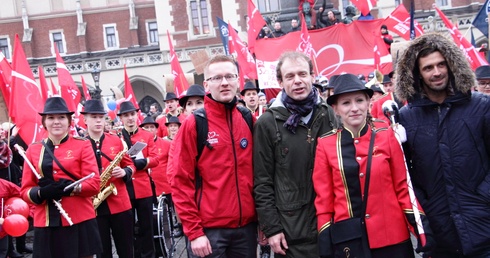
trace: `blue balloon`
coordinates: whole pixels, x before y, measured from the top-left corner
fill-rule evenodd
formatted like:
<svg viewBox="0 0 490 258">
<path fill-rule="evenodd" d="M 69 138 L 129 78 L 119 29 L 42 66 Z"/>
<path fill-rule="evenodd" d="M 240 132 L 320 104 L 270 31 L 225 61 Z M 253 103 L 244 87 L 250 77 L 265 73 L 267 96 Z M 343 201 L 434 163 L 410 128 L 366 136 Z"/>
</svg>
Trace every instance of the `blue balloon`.
<svg viewBox="0 0 490 258">
<path fill-rule="evenodd" d="M 111 100 L 107 102 L 107 105 L 110 110 L 113 111 L 116 109 L 117 105 L 116 101 L 115 100 Z"/>
</svg>

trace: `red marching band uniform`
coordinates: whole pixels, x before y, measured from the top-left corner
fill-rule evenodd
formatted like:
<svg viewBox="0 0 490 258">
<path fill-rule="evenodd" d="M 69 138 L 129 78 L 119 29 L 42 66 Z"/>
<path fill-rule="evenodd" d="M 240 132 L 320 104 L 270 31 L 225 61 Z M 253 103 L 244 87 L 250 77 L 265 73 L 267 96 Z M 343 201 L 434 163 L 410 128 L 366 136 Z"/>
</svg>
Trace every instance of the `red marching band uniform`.
<svg viewBox="0 0 490 258">
<path fill-rule="evenodd" d="M 111 177 L 106 185 L 113 183 L 117 190 L 117 195 L 112 194 L 102 203 L 106 202 L 109 210 L 110 214 L 116 214 L 125 211 L 130 210 L 132 206 L 129 197 L 123 178 L 117 178 Z M 116 156 L 120 152 L 124 149 L 121 139 L 117 135 L 113 135 L 109 133 L 104 133 L 103 137 L 100 140 L 100 152 L 106 155 L 101 155 L 101 165 L 102 163 L 101 173 L 109 166 L 111 162 Z M 123 157 L 118 166 L 122 168 L 129 168 L 131 172 L 130 176 L 136 169 L 129 155 L 125 154 L 124 153 Z M 106 156 L 112 160 L 107 159 Z M 99 212 L 100 207 L 97 211 Z"/>
<path fill-rule="evenodd" d="M 317 194 L 315 205 L 317 209 L 318 225 L 319 232 L 327 228 L 333 223 L 338 222 L 356 216 L 356 212 L 361 210 L 362 196 L 364 189 L 369 146 L 372 133 L 370 126 L 365 125 L 358 136 L 354 136 L 347 129 L 341 129 L 319 139 L 315 161 L 315 170 L 313 174 L 314 187 Z M 368 199 L 365 218 L 370 248 L 379 248 L 399 243 L 405 241 L 409 238 L 409 230 L 415 233 L 413 225 L 409 221 L 413 220 L 413 212 L 408 190 L 406 171 L 402 150 L 396 138 L 392 129 L 382 128 L 377 131 L 372 157 L 370 185 L 368 191 Z M 423 210 L 419 207 L 420 213 L 423 214 Z"/>
<path fill-rule="evenodd" d="M 151 175 L 155 183 L 157 196 L 163 193 L 167 194 L 171 193 L 171 187 L 167 179 L 167 169 L 168 159 L 171 141 L 163 139 L 159 137 L 155 137 L 155 143 L 158 155 L 159 165 L 151 169 Z"/>
<path fill-rule="evenodd" d="M 53 153 L 63 167 L 79 179 L 95 172 L 95 176 L 82 182 L 82 191 L 78 194 L 70 196 L 62 197 L 62 207 L 68 214 L 74 224 L 76 224 L 96 217 L 95 211 L 90 197 L 96 195 L 99 191 L 99 186 L 100 182 L 97 164 L 93 151 L 89 151 L 92 147 L 89 141 L 85 139 L 72 137 L 67 135 L 60 143 L 55 145 Z M 24 200 L 36 205 L 34 212 L 34 227 L 47 227 L 51 225 L 50 209 L 56 209 L 49 200 L 39 204 L 32 199 L 36 198 L 39 187 L 38 180 L 29 166 L 25 165 L 23 173 L 21 193 Z M 39 174 L 43 175 L 43 165 L 52 165 L 53 177 L 55 181 L 61 179 L 74 180 L 63 172 L 61 168 L 55 163 L 47 153 L 41 142 L 37 142 L 30 145 L 26 153 L 27 157 Z M 62 226 L 69 226 L 68 221 L 61 215 Z M 49 145 L 49 140 L 43 139 Z"/>
<path fill-rule="evenodd" d="M 150 186 L 150 181 L 147 169 L 151 168 L 155 168 L 159 163 L 157 156 L 157 149 L 152 134 L 146 131 L 141 129 L 137 129 L 134 134 L 130 134 L 131 143 L 134 144 L 137 142 L 142 142 L 148 145 L 141 151 L 143 155 L 147 161 L 147 164 L 145 168 L 141 170 L 137 170 L 132 176 L 132 184 L 134 192 L 134 199 L 140 199 L 150 197 L 152 197 L 152 190 Z M 129 187 L 127 191 L 131 191 Z"/>
</svg>

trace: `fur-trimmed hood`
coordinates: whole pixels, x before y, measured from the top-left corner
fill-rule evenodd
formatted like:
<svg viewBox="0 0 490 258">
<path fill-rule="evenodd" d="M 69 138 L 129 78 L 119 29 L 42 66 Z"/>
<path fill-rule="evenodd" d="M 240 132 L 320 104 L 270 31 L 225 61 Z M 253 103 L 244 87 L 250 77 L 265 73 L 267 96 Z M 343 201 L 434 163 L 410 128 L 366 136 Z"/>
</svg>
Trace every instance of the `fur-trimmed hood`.
<svg viewBox="0 0 490 258">
<path fill-rule="evenodd" d="M 449 70 L 449 86 L 455 92 L 468 93 L 475 84 L 475 75 L 463 53 L 452 40 L 449 40 L 441 34 L 437 33 L 428 33 L 416 38 L 409 46 L 401 57 L 397 64 L 396 75 L 396 82 L 395 93 L 398 98 L 403 101 L 411 101 L 421 96 L 421 81 L 416 63 L 419 52 L 428 46 L 436 47 L 446 59 Z M 414 77 L 417 77 L 417 82 Z"/>
</svg>

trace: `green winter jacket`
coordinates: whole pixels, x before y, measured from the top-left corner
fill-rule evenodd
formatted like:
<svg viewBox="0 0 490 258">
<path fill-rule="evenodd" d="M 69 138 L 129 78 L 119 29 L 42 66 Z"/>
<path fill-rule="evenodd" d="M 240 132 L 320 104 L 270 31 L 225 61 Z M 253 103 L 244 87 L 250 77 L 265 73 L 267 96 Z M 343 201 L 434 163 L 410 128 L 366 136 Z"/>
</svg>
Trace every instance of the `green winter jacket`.
<svg viewBox="0 0 490 258">
<path fill-rule="evenodd" d="M 283 126 L 290 115 L 289 111 L 284 107 L 278 96 L 272 106 L 259 118 L 254 127 L 254 149 L 253 153 L 254 169 L 254 190 L 256 206 L 260 228 L 268 238 L 282 232 L 284 232 L 289 248 L 287 256 L 294 257 L 296 252 L 301 252 L 301 257 L 318 257 L 316 242 L 317 237 L 316 218 L 316 213 L 314 205 L 315 194 L 312 181 L 312 176 L 317 138 L 337 127 L 335 116 L 331 107 L 323 101 L 319 101 L 307 125 L 301 122 L 294 135 Z M 296 246 L 298 250 L 294 251 Z"/>
</svg>

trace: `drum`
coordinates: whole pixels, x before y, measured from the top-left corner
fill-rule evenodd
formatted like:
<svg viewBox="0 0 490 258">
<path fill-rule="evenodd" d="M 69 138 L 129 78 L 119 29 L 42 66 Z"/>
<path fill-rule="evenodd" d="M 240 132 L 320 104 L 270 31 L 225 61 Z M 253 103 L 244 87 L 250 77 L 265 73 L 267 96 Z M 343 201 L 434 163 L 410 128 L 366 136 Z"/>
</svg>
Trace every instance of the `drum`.
<svg viewBox="0 0 490 258">
<path fill-rule="evenodd" d="M 173 234 L 172 212 L 169 206 L 169 202 L 166 196 L 158 196 L 158 202 L 157 206 L 153 208 L 154 220 L 154 226 L 155 230 L 154 235 L 156 251 L 157 256 L 160 257 L 172 258 L 173 257 L 175 245 Z"/>
</svg>

